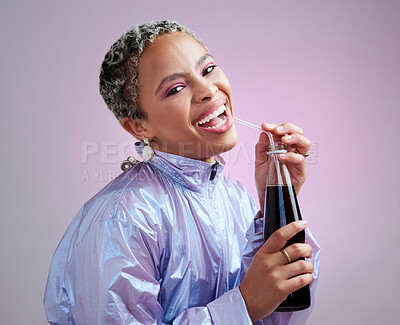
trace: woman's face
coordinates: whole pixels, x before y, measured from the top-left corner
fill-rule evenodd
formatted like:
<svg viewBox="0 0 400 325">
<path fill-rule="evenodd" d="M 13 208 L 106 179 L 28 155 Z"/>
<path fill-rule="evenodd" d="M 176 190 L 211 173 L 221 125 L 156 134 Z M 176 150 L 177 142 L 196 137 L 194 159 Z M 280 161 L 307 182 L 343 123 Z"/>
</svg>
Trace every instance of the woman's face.
<svg viewBox="0 0 400 325">
<path fill-rule="evenodd" d="M 164 34 L 158 37 L 153 44 L 149 45 L 143 53 L 139 61 L 139 105 L 147 113 L 148 119 L 140 123 L 144 130 L 141 134 L 151 140 L 154 148 L 162 151 L 209 162 L 213 160 L 214 155 L 227 151 L 234 147 L 237 142 L 237 134 L 233 121 L 233 104 L 230 84 L 224 72 L 217 66 L 214 58 L 196 41 L 190 36 L 182 32 Z"/>
</svg>

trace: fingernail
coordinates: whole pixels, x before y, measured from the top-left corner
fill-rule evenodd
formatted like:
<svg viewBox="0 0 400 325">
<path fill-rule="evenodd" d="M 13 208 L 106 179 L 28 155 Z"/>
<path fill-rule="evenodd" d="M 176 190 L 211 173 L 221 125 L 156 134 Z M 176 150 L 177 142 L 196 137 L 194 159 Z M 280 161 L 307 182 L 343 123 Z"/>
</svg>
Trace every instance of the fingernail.
<svg viewBox="0 0 400 325">
<path fill-rule="evenodd" d="M 291 135 L 287 135 L 283 137 L 285 140 L 289 140 L 293 138 L 292 137 Z"/>
<path fill-rule="evenodd" d="M 297 222 L 302 226 L 305 227 L 308 225 L 308 222 L 305 220 L 301 220 Z"/>
<path fill-rule="evenodd" d="M 286 158 L 287 154 L 279 154 L 279 158 Z"/>
<path fill-rule="evenodd" d="M 280 126 L 275 129 L 278 131 L 282 131 L 284 128 L 284 126 Z"/>
</svg>

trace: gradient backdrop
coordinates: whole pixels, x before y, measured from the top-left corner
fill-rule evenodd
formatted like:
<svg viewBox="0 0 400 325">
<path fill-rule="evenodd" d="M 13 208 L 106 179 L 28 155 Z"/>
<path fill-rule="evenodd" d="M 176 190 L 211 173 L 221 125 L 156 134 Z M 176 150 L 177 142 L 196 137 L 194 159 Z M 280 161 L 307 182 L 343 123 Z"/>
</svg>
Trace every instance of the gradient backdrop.
<svg viewBox="0 0 400 325">
<path fill-rule="evenodd" d="M 257 124 L 267 120 L 279 123 L 290 121 L 301 126 L 313 143 L 312 155 L 308 160 L 308 179 L 299 196 L 302 213 L 322 247 L 322 265 L 315 309 L 308 324 L 399 324 L 400 318 L 398 307 L 400 257 L 398 243 L 400 220 L 398 205 L 399 162 L 400 46 L 400 1 L 374 0 L 176 1 L 38 1 L 4 1 L 0 2 L 1 68 L 1 189 L 0 264 L 0 318 L 2 324 L 45 324 L 42 301 L 49 264 L 53 253 L 67 226 L 80 207 L 119 172 L 119 164 L 126 155 L 132 154 L 132 139 L 119 125 L 98 94 L 98 75 L 101 62 L 112 43 L 134 23 L 161 18 L 176 19 L 192 28 L 205 42 L 232 82 L 237 116 Z M 257 131 L 237 125 L 240 139 L 237 148 L 225 155 L 229 163 L 226 173 L 244 183 L 251 193 L 255 194 L 253 179 L 253 147 L 259 137 Z"/>
</svg>

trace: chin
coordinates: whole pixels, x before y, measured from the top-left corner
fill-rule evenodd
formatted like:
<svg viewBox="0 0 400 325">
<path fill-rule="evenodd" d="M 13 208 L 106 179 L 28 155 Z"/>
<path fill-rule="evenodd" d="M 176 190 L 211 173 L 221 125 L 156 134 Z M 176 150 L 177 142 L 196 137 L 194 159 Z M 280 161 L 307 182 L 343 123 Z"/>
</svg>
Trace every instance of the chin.
<svg viewBox="0 0 400 325">
<path fill-rule="evenodd" d="M 230 130 L 229 134 L 230 135 L 226 134 L 227 137 L 224 138 L 223 141 L 214 147 L 216 154 L 220 154 L 229 151 L 235 147 L 238 141 L 238 136 L 236 130 L 234 127 Z"/>
<path fill-rule="evenodd" d="M 229 151 L 235 147 L 238 141 L 237 135 L 234 139 L 227 144 L 226 145 L 224 148 L 225 149 L 221 152 L 225 152 Z"/>
</svg>

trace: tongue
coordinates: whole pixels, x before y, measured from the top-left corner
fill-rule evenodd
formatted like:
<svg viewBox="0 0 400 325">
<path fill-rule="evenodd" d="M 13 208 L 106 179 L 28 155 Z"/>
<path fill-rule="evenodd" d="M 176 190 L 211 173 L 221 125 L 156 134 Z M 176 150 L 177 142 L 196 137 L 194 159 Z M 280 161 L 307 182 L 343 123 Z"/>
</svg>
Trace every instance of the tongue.
<svg viewBox="0 0 400 325">
<path fill-rule="evenodd" d="M 215 117 L 208 122 L 198 125 L 201 127 L 206 127 L 204 128 L 211 127 L 218 125 L 218 123 L 220 123 L 223 119 L 219 117 L 222 117 L 222 114 L 217 117 Z"/>
</svg>

